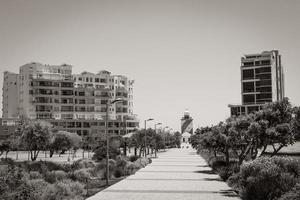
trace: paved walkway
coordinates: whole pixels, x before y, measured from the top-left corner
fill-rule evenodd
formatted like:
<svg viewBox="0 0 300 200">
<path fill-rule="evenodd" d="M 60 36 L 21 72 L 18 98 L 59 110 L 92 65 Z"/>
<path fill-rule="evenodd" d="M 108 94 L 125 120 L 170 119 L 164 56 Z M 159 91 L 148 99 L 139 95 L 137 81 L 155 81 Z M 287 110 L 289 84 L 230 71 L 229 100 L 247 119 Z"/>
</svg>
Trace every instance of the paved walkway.
<svg viewBox="0 0 300 200">
<path fill-rule="evenodd" d="M 226 184 L 217 175 L 213 174 L 211 170 L 200 156 L 196 154 L 195 150 L 188 148 L 190 149 L 171 149 L 166 152 L 160 153 L 158 158 L 153 160 L 151 164 L 125 179 L 87 199 L 90 200 L 175 200 L 179 199 L 184 200 L 235 200 L 239 199 Z"/>
</svg>

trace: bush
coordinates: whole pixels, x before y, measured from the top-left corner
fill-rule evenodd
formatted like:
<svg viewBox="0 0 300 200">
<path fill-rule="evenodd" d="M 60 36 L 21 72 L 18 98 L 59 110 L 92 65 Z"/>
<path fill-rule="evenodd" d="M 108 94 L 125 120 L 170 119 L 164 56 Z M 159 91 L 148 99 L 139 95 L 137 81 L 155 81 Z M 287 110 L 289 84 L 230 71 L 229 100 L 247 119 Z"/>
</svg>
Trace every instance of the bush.
<svg viewBox="0 0 300 200">
<path fill-rule="evenodd" d="M 300 198 L 300 183 L 296 184 L 294 188 L 280 197 L 279 200 L 299 200 Z"/>
<path fill-rule="evenodd" d="M 55 177 L 58 182 L 59 181 L 60 181 L 66 178 L 67 177 L 67 173 L 66 172 L 61 170 L 59 170 L 51 172 L 55 174 Z"/>
<path fill-rule="evenodd" d="M 56 182 L 56 178 L 55 173 L 51 172 L 46 172 L 48 173 L 45 173 L 44 177 L 45 181 L 51 184 L 52 184 Z"/>
<path fill-rule="evenodd" d="M 95 149 L 94 154 L 92 158 L 92 159 L 96 161 L 100 161 L 104 160 L 105 157 L 106 159 L 106 146 L 100 146 Z M 110 146 L 109 149 L 109 158 L 116 159 L 117 156 L 121 154 L 120 149 L 112 146 Z"/>
<path fill-rule="evenodd" d="M 85 159 L 81 159 L 76 161 L 71 165 L 71 168 L 74 170 L 85 168 L 91 168 L 95 167 L 96 164 L 93 161 Z"/>
<path fill-rule="evenodd" d="M 227 181 L 228 178 L 234 174 L 239 172 L 239 167 L 238 163 L 234 162 L 229 162 L 231 163 L 227 166 L 217 166 L 216 169 L 217 172 L 221 178 L 225 181 Z"/>
<path fill-rule="evenodd" d="M 124 176 L 124 171 L 122 169 L 118 168 L 114 171 L 114 177 L 117 178 Z"/>
<path fill-rule="evenodd" d="M 130 164 L 129 162 L 125 169 L 124 174 L 125 175 L 130 175 L 135 173 L 139 168 L 139 166 L 137 164 L 133 163 L 130 162 Z"/>
<path fill-rule="evenodd" d="M 90 179 L 90 172 L 89 174 L 88 169 L 84 168 L 82 169 L 81 169 L 74 171 L 74 173 L 73 174 L 75 179 L 73 180 L 81 182 L 86 182 L 89 177 Z"/>
<path fill-rule="evenodd" d="M 79 200 L 83 199 L 82 200 L 85 198 L 83 196 L 85 195 L 84 186 L 78 182 L 76 182 L 66 179 L 68 180 L 61 181 L 47 187 L 44 192 L 42 198 L 45 200 L 72 200 L 74 199 Z"/>
<path fill-rule="evenodd" d="M 44 190 L 47 190 L 45 189 L 51 185 L 42 179 L 34 179 L 32 180 L 28 180 L 27 183 L 31 188 L 33 188 L 34 197 L 37 199 L 42 200 L 42 196 L 44 192 Z"/>
<path fill-rule="evenodd" d="M 37 171 L 33 171 L 29 172 L 29 178 L 32 179 L 41 179 L 42 177 L 42 175 Z"/>
<path fill-rule="evenodd" d="M 24 168 L 28 171 L 38 171 L 42 174 L 46 173 L 48 171 L 55 171 L 59 170 L 68 172 L 70 169 L 70 165 L 68 164 L 61 164 L 53 162 L 47 161 L 37 161 L 35 162 L 24 162 Z"/>
<path fill-rule="evenodd" d="M 299 166 L 295 166 L 295 161 L 289 158 L 279 157 L 260 157 L 253 161 L 244 163 L 241 167 L 240 172 L 237 176 L 239 177 L 230 179 L 231 185 L 238 185 L 243 200 L 272 200 L 277 198 L 294 187 L 298 180 L 297 172 L 299 172 Z M 237 183 L 233 183 L 233 181 L 237 181 Z"/>
<path fill-rule="evenodd" d="M 135 162 L 138 158 L 139 160 L 139 156 L 135 155 L 133 155 L 129 157 L 129 161 L 131 162 Z"/>
</svg>

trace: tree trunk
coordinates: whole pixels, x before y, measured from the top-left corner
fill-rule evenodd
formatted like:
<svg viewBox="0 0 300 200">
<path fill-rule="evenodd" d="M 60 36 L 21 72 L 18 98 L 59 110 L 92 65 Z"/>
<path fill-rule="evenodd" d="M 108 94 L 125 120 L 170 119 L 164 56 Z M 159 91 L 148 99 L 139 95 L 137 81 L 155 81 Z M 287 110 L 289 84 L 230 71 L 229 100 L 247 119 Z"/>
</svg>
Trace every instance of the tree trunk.
<svg viewBox="0 0 300 200">
<path fill-rule="evenodd" d="M 49 155 L 51 159 L 54 153 L 54 151 L 52 150 L 50 150 Z"/>
<path fill-rule="evenodd" d="M 267 148 L 267 145 L 265 144 L 261 153 L 260 156 L 262 156 L 265 152 Z"/>
<path fill-rule="evenodd" d="M 127 154 L 127 145 L 125 141 L 124 146 L 123 152 L 126 157 Z"/>
<path fill-rule="evenodd" d="M 273 144 L 273 148 L 274 150 L 271 156 L 272 157 L 276 155 L 284 146 L 282 145 L 278 146 L 280 147 L 276 149 L 274 145 Z"/>
<path fill-rule="evenodd" d="M 229 150 L 227 147 L 225 151 L 226 165 L 228 166 L 230 162 L 229 151 Z"/>
</svg>

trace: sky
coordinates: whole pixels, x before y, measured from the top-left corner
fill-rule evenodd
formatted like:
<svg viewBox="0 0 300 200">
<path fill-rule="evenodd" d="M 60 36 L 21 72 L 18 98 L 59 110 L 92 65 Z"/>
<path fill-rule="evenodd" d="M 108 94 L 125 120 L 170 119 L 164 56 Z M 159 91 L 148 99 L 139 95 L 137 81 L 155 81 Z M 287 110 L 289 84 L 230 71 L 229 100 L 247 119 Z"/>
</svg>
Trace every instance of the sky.
<svg viewBox="0 0 300 200">
<path fill-rule="evenodd" d="M 142 122 L 149 117 L 156 120 L 148 123 L 149 128 L 159 122 L 176 130 L 180 130 L 180 119 L 187 108 L 194 119 L 194 128 L 215 124 L 226 119 L 230 115 L 228 104 L 241 104 L 240 67 L 240 59 L 244 54 L 257 53 L 267 50 L 277 49 L 281 53 L 285 74 L 285 91 L 293 105 L 300 105 L 300 1 L 296 0 L 193 0 L 51 0 L 0 0 L 0 87 L 2 88 L 4 71 L 18 72 L 18 68 L 22 65 L 31 62 L 37 62 L 56 65 L 65 63 L 73 65 L 73 73 L 80 73 L 84 71 L 97 72 L 104 69 L 116 74 L 125 75 L 135 80 L 134 87 L 134 111 Z M 2 94 L 0 99 L 2 103 Z"/>
</svg>

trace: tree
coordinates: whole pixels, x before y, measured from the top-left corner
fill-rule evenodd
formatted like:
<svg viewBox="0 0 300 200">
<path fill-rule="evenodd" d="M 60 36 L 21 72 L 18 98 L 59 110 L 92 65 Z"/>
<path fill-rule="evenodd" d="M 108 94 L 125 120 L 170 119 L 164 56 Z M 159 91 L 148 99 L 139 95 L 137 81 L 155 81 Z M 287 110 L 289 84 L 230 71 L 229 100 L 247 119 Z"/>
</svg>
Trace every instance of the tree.
<svg viewBox="0 0 300 200">
<path fill-rule="evenodd" d="M 5 141 L 0 141 L 0 156 L 2 156 L 5 151 L 5 158 L 7 158 L 7 155 L 8 153 L 11 149 L 11 141 L 9 140 L 3 140 Z"/>
<path fill-rule="evenodd" d="M 21 136 L 21 142 L 28 151 L 30 152 L 31 160 L 34 161 L 37 159 L 38 155 L 41 150 L 45 149 L 45 147 L 49 145 L 50 140 L 51 136 L 51 131 L 52 125 L 46 122 L 42 121 L 29 121 L 20 126 Z"/>
<path fill-rule="evenodd" d="M 295 111 L 292 107 L 287 97 L 283 99 L 284 100 L 271 103 L 267 105 L 260 111 L 255 114 L 255 121 L 260 123 L 264 122 L 266 125 L 260 139 L 262 144 L 262 153 L 264 153 L 268 145 L 270 145 L 273 147 L 273 151 L 272 156 L 276 155 L 283 147 L 293 144 L 295 141 L 295 136 L 297 124 L 293 115 Z"/>
<path fill-rule="evenodd" d="M 176 133 L 175 131 L 173 138 L 174 138 L 175 146 L 178 148 L 180 148 L 181 142 L 181 133 L 177 131 Z"/>
<path fill-rule="evenodd" d="M 53 134 L 49 144 L 50 156 L 51 157 L 53 156 L 54 152 L 58 152 L 61 154 L 68 150 L 72 149 L 70 148 L 77 149 L 80 147 L 81 137 L 76 134 L 78 133 L 72 133 L 65 131 L 58 131 L 58 132 Z"/>
<path fill-rule="evenodd" d="M 294 117 L 292 121 L 292 127 L 295 137 L 295 139 L 299 141 L 300 139 L 300 107 L 294 107 L 293 112 Z"/>
<path fill-rule="evenodd" d="M 118 138 L 114 137 L 115 138 L 111 138 L 109 142 L 109 158 L 112 159 L 116 159 L 117 156 L 121 154 L 120 149 L 120 142 L 118 142 Z M 97 147 L 95 148 L 94 152 L 93 159 L 97 161 L 101 161 L 102 159 L 106 158 L 107 147 L 106 146 L 106 141 L 102 141 L 104 140 L 100 141 Z"/>
</svg>

